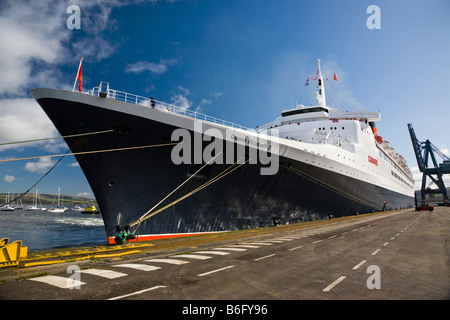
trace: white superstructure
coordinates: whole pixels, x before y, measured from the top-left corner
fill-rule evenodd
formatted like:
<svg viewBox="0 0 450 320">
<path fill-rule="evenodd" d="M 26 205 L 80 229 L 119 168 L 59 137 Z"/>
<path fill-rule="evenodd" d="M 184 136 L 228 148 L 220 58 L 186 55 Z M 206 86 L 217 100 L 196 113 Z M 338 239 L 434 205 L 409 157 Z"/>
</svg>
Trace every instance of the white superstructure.
<svg viewBox="0 0 450 320">
<path fill-rule="evenodd" d="M 310 106 L 298 105 L 294 108 L 282 112 L 281 116 L 273 121 L 258 128 L 258 132 L 270 135 L 276 130 L 276 134 L 281 138 L 288 140 L 293 148 L 308 152 L 307 159 L 302 155 L 303 161 L 316 164 L 320 162 L 322 166 L 342 174 L 351 176 L 395 191 L 410 196 L 414 181 L 413 177 L 404 157 L 396 153 L 392 146 L 379 135 L 374 123 L 381 120 L 380 111 L 372 112 L 366 111 L 362 112 L 342 111 L 326 106 L 325 92 L 320 65 L 320 59 L 319 63 L 317 100 L 320 105 Z M 279 143 L 284 144 L 281 139 Z"/>
</svg>

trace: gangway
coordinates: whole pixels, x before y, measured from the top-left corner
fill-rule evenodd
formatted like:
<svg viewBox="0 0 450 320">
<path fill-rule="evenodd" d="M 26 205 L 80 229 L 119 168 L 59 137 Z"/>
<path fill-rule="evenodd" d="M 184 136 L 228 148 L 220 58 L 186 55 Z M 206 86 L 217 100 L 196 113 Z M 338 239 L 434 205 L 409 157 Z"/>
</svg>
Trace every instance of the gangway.
<svg viewBox="0 0 450 320">
<path fill-rule="evenodd" d="M 428 140 L 428 139 L 424 142 L 419 141 L 416 136 L 413 127 L 409 122 L 408 127 L 416 158 L 420 172 L 422 172 L 421 199 L 423 205 L 425 201 L 426 194 L 443 194 L 444 205 L 448 207 L 448 197 L 446 188 L 443 179 L 443 174 L 450 174 L 450 158 L 448 157 Z M 429 178 L 437 185 L 438 189 L 426 188 L 426 179 Z M 443 159 L 442 163 L 438 164 L 435 154 L 439 155 Z M 428 164 L 430 157 L 433 165 Z"/>
</svg>

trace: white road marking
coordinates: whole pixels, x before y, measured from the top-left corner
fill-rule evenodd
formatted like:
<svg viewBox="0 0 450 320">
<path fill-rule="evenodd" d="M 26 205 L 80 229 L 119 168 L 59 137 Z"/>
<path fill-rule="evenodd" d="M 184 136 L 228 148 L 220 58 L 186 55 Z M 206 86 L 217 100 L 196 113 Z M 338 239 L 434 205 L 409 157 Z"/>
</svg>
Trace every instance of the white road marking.
<svg viewBox="0 0 450 320">
<path fill-rule="evenodd" d="M 295 240 L 294 238 L 282 237 L 276 237 L 278 238 L 274 238 L 274 240 L 289 241 L 291 241 Z"/>
<path fill-rule="evenodd" d="M 173 259 L 151 259 L 149 260 L 144 260 L 144 262 L 156 262 L 172 264 L 176 265 L 180 265 L 189 263 L 190 262 L 181 260 Z"/>
<path fill-rule="evenodd" d="M 391 241 L 395 239 L 396 237 L 395 236 L 390 239 Z"/>
<path fill-rule="evenodd" d="M 78 272 L 85 274 L 89 274 L 93 275 L 98 276 L 109 279 L 113 279 L 125 276 L 127 276 L 127 274 L 110 270 L 92 269 L 84 269 L 86 270 L 81 270 Z"/>
<path fill-rule="evenodd" d="M 194 259 L 203 260 L 209 259 L 212 257 L 208 256 L 201 255 L 187 254 L 184 254 L 180 255 L 172 256 L 170 257 L 183 258 L 190 258 Z"/>
<path fill-rule="evenodd" d="M 295 250 L 303 247 L 304 246 L 299 246 L 297 247 L 295 247 L 288 250 L 290 251 Z"/>
<path fill-rule="evenodd" d="M 328 292 L 338 284 L 346 278 L 346 276 L 341 276 L 332 283 L 325 288 L 324 287 L 323 292 Z"/>
<path fill-rule="evenodd" d="M 314 244 L 318 243 L 322 241 L 322 238 L 321 240 L 317 240 L 311 243 Z"/>
<path fill-rule="evenodd" d="M 327 238 L 330 239 L 337 237 L 337 235 L 333 235 L 329 237 Z"/>
<path fill-rule="evenodd" d="M 49 276 L 45 276 L 33 278 L 28 279 L 28 280 L 40 282 L 44 283 L 64 289 L 68 289 L 80 286 L 86 284 L 86 283 L 67 277 L 48 275 Z"/>
<path fill-rule="evenodd" d="M 361 262 L 356 265 L 351 269 L 356 270 L 365 263 L 368 261 L 366 260 L 362 260 Z"/>
<path fill-rule="evenodd" d="M 236 247 L 241 248 L 239 247 L 246 248 L 258 248 L 261 246 L 252 245 L 242 244 L 238 244 L 233 246 Z"/>
<path fill-rule="evenodd" d="M 157 270 L 162 268 L 160 267 L 159 267 L 143 264 L 122 264 L 113 266 L 118 267 L 130 268 L 143 271 L 152 271 Z"/>
<path fill-rule="evenodd" d="M 250 242 L 246 243 L 241 243 L 244 245 L 263 245 L 268 246 L 273 245 L 273 243 L 261 242 Z"/>
<path fill-rule="evenodd" d="M 238 251 L 245 251 L 248 249 L 240 248 L 230 248 L 226 247 L 228 248 L 220 247 L 222 248 L 214 248 L 211 250 L 223 250 Z"/>
<path fill-rule="evenodd" d="M 377 254 L 381 249 L 378 249 L 374 251 L 371 255 L 373 256 Z"/>
<path fill-rule="evenodd" d="M 201 277 L 207 275 L 218 272 L 228 269 L 235 267 L 232 265 L 230 266 L 229 266 L 222 268 L 210 271 L 205 273 L 199 274 L 197 275 Z"/>
<path fill-rule="evenodd" d="M 195 253 L 207 254 L 220 255 L 226 255 L 230 254 L 229 252 L 219 251 L 196 251 Z"/>
<path fill-rule="evenodd" d="M 385 246 L 386 246 L 390 243 L 388 242 L 386 242 L 382 245 Z"/>
<path fill-rule="evenodd" d="M 257 261 L 271 257 L 277 255 L 275 254 L 270 254 L 272 255 L 268 255 L 260 258 L 254 259 L 254 261 Z"/>
<path fill-rule="evenodd" d="M 108 300 L 117 300 L 131 296 L 136 295 L 142 294 L 142 293 L 154 290 L 161 288 L 165 288 L 167 286 L 163 286 L 159 285 L 161 286 L 157 286 L 142 290 L 138 291 L 128 294 L 111 298 L 107 299 Z"/>
<path fill-rule="evenodd" d="M 263 242 L 278 243 L 282 243 L 285 241 L 283 240 L 259 240 L 259 242 Z"/>
</svg>

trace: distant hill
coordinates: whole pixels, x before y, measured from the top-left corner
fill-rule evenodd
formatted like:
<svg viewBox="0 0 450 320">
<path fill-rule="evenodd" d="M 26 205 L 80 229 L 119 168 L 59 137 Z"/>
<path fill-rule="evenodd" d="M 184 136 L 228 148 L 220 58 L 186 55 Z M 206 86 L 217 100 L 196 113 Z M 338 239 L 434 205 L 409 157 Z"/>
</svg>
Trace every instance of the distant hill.
<svg viewBox="0 0 450 320">
<path fill-rule="evenodd" d="M 98 206 L 98 205 L 95 199 L 88 199 L 79 197 L 75 197 L 66 195 L 61 195 L 62 204 L 65 206 L 82 205 L 94 205 Z M 57 196 L 53 194 L 39 194 L 40 203 L 43 205 L 57 205 Z M 33 199 L 35 195 L 34 193 L 27 193 L 21 199 L 23 205 L 28 205 L 33 203 Z M 6 200 L 7 194 L 0 194 L 0 205 L 4 204 Z M 14 197 L 15 198 L 19 196 L 19 194 L 15 194 Z M 17 203 L 20 203 L 18 199 Z M 9 196 L 12 197 L 12 195 Z"/>
</svg>

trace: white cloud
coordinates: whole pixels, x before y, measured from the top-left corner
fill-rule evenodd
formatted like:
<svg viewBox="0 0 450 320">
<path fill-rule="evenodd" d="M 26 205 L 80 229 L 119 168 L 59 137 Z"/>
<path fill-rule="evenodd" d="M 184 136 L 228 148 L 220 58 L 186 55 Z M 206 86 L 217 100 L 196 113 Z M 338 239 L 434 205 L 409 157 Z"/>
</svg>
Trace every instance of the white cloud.
<svg viewBox="0 0 450 320">
<path fill-rule="evenodd" d="M 185 96 L 181 94 L 177 94 L 173 96 L 170 99 L 173 105 L 174 105 L 181 108 L 185 108 L 187 109 L 191 107 L 192 106 L 192 102 Z"/>
<path fill-rule="evenodd" d="M 23 89 L 32 81 L 31 75 L 33 72 L 33 63 L 56 63 L 63 55 L 64 48 L 63 43 L 68 38 L 69 33 L 65 32 L 61 32 L 63 27 L 61 23 L 66 8 L 64 3 L 55 1 L 52 5 L 44 5 L 38 1 L 6 1 L 2 6 L 2 10 L 0 14 L 0 37 L 1 41 L 0 52 L 0 68 L 3 79 L 8 80 L 0 82 L 0 94 L 24 95 Z"/>
<path fill-rule="evenodd" d="M 65 88 L 72 85 L 63 79 L 64 75 L 60 70 L 60 66 L 69 61 L 76 66 L 79 55 L 95 61 L 103 59 L 113 54 L 119 44 L 108 41 L 103 38 L 101 32 L 108 29 L 114 29 L 116 25 L 115 21 L 111 21 L 110 16 L 112 9 L 140 1 L 98 0 L 74 0 L 69 2 L 65 1 L 51 0 L 45 2 L 32 0 L 2 0 L 0 6 L 0 73 L 3 79 L 0 83 L 0 142 L 24 140 L 56 136 L 58 132 L 45 114 L 33 99 L 23 99 L 29 96 L 29 90 L 33 87 L 46 87 Z M 71 42 L 74 31 L 67 28 L 66 21 L 69 16 L 65 10 L 71 3 L 80 6 L 81 16 L 81 27 L 84 35 L 83 39 Z M 55 151 L 66 145 L 60 140 L 40 144 L 50 151 Z M 1 146 L 0 151 L 9 148 L 23 148 L 34 144 Z"/>
<path fill-rule="evenodd" d="M 83 193 L 78 193 L 77 196 L 80 197 L 85 198 L 89 198 L 91 195 L 91 193 L 85 192 L 81 192 Z"/>
<path fill-rule="evenodd" d="M 20 98 L 15 99 L 8 99 L 0 100 L 0 143 L 20 141 L 35 139 L 40 138 L 45 138 L 58 136 L 57 131 L 52 123 L 34 99 Z M 16 144 L 0 146 L 0 150 L 15 148 L 21 148 L 32 145 L 42 145 L 43 141 L 38 143 Z M 54 141 L 45 143 L 49 146 L 55 146 L 56 143 L 60 143 L 62 141 Z"/>
<path fill-rule="evenodd" d="M 159 63 L 150 62 L 146 61 L 140 61 L 126 65 L 125 70 L 125 72 L 130 73 L 140 73 L 146 71 L 159 75 L 164 73 L 167 71 L 168 67 L 177 63 L 177 59 L 161 59 Z"/>
<path fill-rule="evenodd" d="M 70 167 L 79 167 L 79 163 L 77 162 L 75 162 L 67 165 Z"/>
<path fill-rule="evenodd" d="M 11 175 L 5 175 L 3 180 L 8 183 L 11 183 L 15 181 L 16 180 L 18 179 Z"/>
<path fill-rule="evenodd" d="M 27 162 L 25 166 L 25 170 L 32 172 L 39 173 L 46 173 L 55 163 L 56 162 L 50 159 L 52 158 L 42 158 L 35 162 Z"/>
</svg>

